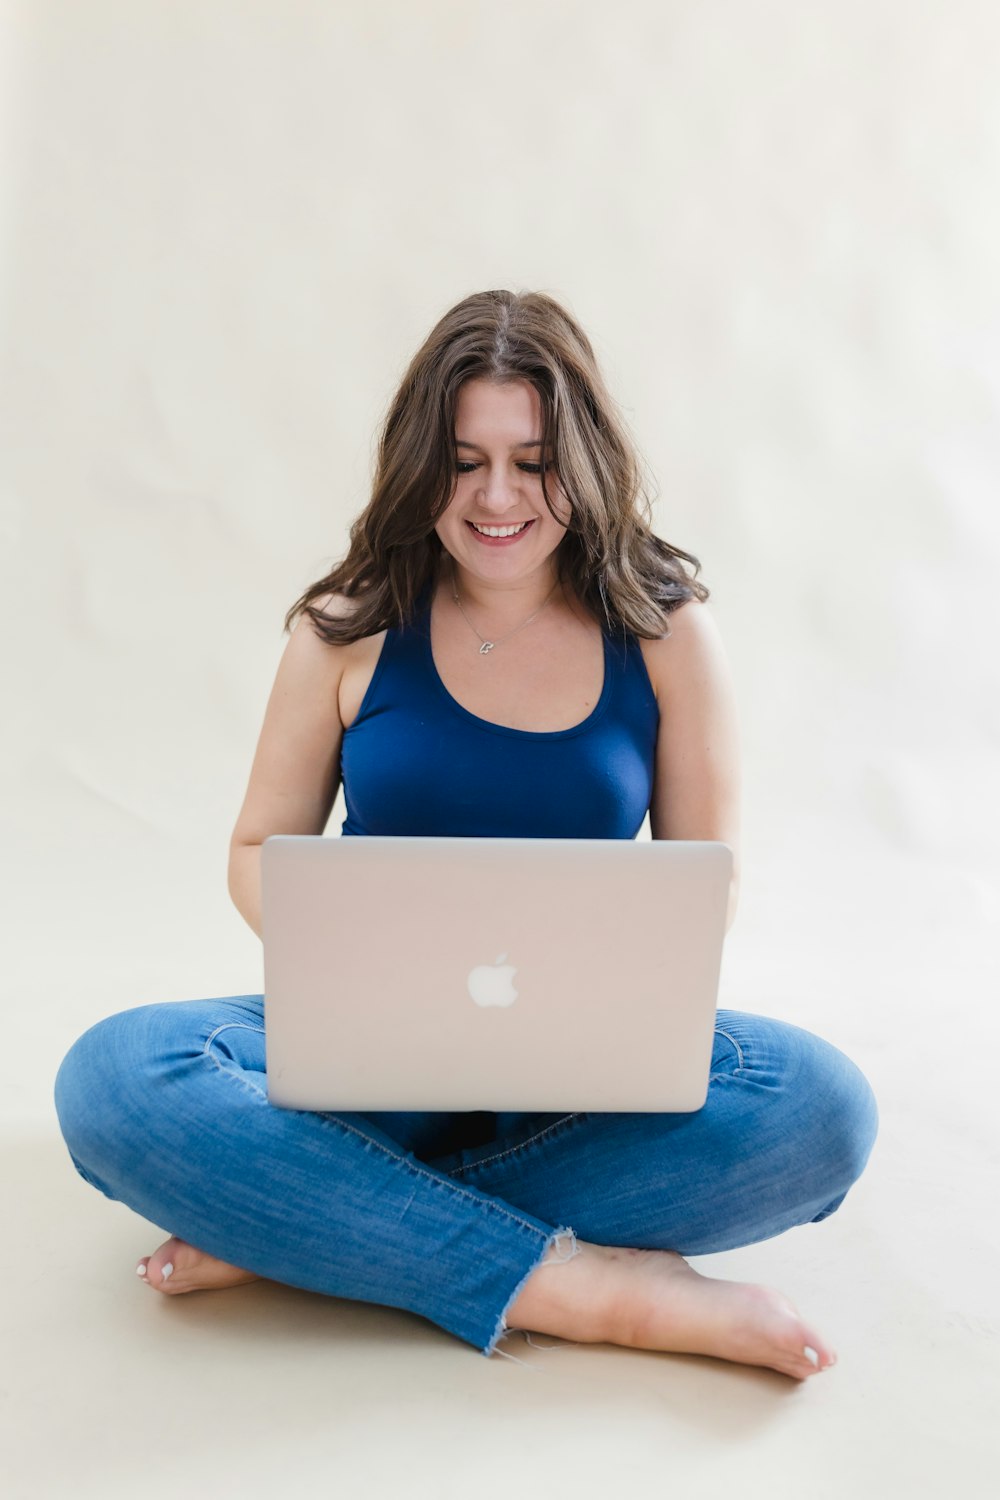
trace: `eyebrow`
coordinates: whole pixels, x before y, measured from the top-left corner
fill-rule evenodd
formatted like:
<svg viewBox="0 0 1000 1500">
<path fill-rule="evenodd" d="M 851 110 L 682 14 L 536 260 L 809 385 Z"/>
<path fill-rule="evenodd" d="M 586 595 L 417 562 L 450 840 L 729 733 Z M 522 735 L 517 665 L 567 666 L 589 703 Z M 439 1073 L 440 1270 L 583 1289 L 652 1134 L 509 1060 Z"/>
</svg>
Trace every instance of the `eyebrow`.
<svg viewBox="0 0 1000 1500">
<path fill-rule="evenodd" d="M 516 451 L 522 448 L 530 448 L 541 447 L 541 439 L 537 440 L 531 440 L 511 445 L 510 451 Z M 455 446 L 474 449 L 481 452 L 486 451 L 478 445 L 462 440 L 456 440 Z"/>
</svg>

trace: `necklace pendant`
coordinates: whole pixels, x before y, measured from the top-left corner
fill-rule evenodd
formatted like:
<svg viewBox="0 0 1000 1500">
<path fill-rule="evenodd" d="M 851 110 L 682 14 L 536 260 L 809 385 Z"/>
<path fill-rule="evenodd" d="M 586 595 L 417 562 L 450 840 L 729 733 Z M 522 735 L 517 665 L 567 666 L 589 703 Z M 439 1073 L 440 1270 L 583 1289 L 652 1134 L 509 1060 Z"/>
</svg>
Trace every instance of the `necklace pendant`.
<svg viewBox="0 0 1000 1500">
<path fill-rule="evenodd" d="M 484 641 L 479 650 L 479 654 L 484 655 L 488 654 L 494 647 L 495 643 L 491 641 Z"/>
</svg>

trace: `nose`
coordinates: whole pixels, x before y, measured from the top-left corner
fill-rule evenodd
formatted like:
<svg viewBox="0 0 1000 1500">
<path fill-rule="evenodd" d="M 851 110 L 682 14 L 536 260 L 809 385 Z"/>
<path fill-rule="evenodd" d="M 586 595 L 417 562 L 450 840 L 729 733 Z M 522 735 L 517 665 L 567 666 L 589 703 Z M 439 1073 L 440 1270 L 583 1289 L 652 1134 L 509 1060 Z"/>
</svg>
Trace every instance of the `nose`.
<svg viewBox="0 0 1000 1500">
<path fill-rule="evenodd" d="M 484 475 L 483 486 L 478 497 L 478 503 L 483 510 L 501 516 L 506 512 L 519 504 L 515 485 L 510 475 L 504 472 L 501 466 L 497 466 Z"/>
</svg>

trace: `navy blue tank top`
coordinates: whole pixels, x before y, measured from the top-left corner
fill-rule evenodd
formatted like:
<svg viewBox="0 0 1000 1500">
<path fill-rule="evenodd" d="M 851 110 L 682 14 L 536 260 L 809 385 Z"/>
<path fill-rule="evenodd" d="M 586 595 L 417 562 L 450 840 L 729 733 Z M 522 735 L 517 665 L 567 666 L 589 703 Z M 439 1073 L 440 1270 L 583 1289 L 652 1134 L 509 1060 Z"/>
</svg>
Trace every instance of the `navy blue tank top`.
<svg viewBox="0 0 1000 1500">
<path fill-rule="evenodd" d="M 604 633 L 604 682 L 599 701 L 585 720 L 565 730 L 533 732 L 496 724 L 467 711 L 448 692 L 434 665 L 430 635 L 430 591 L 425 591 L 410 626 L 388 629 L 377 664 L 356 718 L 342 735 L 341 768 L 347 811 L 341 834 L 356 835 L 635 839 L 650 805 L 659 710 L 637 639 L 631 635 L 615 640 Z"/>
</svg>

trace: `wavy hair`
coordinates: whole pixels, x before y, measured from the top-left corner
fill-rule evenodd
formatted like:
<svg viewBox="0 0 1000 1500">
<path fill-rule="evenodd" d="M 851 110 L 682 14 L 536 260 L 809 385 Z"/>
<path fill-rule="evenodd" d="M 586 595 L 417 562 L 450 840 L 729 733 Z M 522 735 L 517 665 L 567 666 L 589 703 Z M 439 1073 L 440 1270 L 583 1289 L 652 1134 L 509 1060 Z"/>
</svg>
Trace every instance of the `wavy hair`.
<svg viewBox="0 0 1000 1500">
<path fill-rule="evenodd" d="M 557 301 L 543 293 L 494 290 L 469 295 L 442 316 L 412 358 L 380 427 L 371 499 L 351 525 L 349 551 L 330 573 L 307 588 L 284 617 L 285 631 L 303 611 L 327 643 L 345 644 L 412 621 L 418 599 L 436 575 L 443 548 L 433 526 L 452 498 L 457 476 L 454 429 L 458 392 L 466 381 L 479 378 L 498 383 L 528 381 L 539 394 L 543 422 L 541 454 L 554 453 L 553 467 L 571 507 L 570 519 L 555 555 L 559 580 L 609 633 L 658 638 L 669 634 L 668 614 L 690 599 L 707 600 L 710 590 L 696 578 L 700 560 L 654 535 L 639 455 L 601 375 L 591 343 L 578 323 Z M 314 607 L 311 601 L 331 591 L 356 601 L 349 614 L 336 617 Z M 545 504 L 556 520 L 543 465 L 541 479 Z"/>
</svg>

